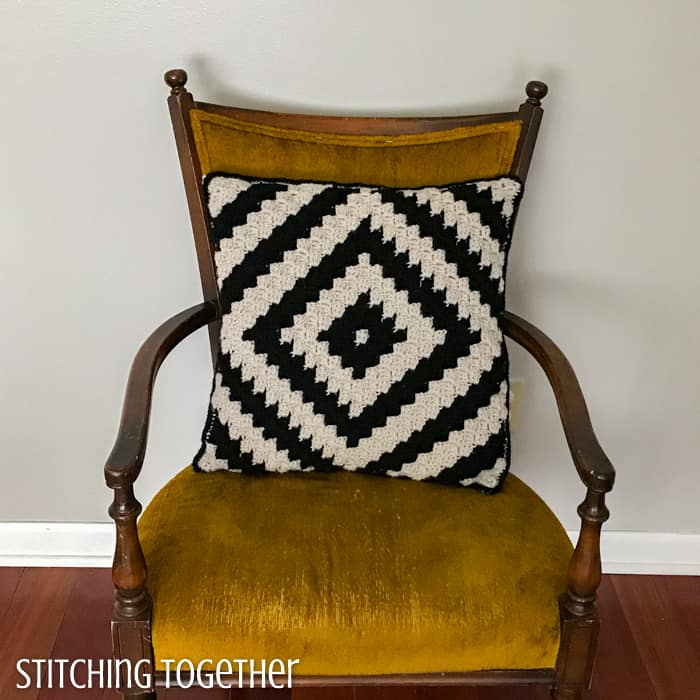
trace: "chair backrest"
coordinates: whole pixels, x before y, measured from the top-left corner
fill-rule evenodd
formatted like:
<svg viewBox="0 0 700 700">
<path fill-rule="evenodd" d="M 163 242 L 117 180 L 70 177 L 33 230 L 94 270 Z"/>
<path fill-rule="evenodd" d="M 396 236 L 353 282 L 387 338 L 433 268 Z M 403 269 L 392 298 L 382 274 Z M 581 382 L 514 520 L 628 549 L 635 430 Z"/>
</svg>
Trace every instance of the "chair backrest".
<svg viewBox="0 0 700 700">
<path fill-rule="evenodd" d="M 168 101 L 186 192 L 193 229 L 204 298 L 219 303 L 213 251 L 208 236 L 209 223 L 201 180 L 207 173 L 220 171 L 252 176 L 368 184 L 408 188 L 509 175 L 525 181 L 533 152 L 542 115 L 541 100 L 547 95 L 547 85 L 533 80 L 526 85 L 527 99 L 513 112 L 468 116 L 432 117 L 348 117 L 293 114 L 243 109 L 197 102 L 186 89 L 187 73 L 176 68 L 164 74 L 171 91 Z M 219 327 L 210 324 L 210 338 L 213 361 L 218 354 Z"/>
</svg>

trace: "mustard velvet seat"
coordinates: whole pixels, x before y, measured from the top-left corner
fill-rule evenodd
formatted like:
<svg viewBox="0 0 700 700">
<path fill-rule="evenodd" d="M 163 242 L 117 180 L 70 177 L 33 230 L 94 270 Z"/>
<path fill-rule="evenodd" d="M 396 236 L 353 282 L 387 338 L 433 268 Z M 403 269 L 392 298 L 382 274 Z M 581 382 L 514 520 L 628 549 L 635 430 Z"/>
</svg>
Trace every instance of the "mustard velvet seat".
<svg viewBox="0 0 700 700">
<path fill-rule="evenodd" d="M 153 599 L 152 637 L 157 668 L 163 658 L 187 658 L 198 661 L 208 658 L 301 658 L 297 673 L 307 675 L 343 675 L 450 672 L 505 668 L 554 668 L 559 645 L 560 623 L 557 599 L 566 590 L 565 573 L 573 549 L 560 523 L 540 498 L 516 476 L 509 475 L 501 493 L 491 497 L 470 489 L 342 472 L 246 476 L 230 472 L 196 473 L 190 466 L 178 474 L 157 494 L 140 519 L 139 531 L 148 569 L 148 587 Z"/>
</svg>

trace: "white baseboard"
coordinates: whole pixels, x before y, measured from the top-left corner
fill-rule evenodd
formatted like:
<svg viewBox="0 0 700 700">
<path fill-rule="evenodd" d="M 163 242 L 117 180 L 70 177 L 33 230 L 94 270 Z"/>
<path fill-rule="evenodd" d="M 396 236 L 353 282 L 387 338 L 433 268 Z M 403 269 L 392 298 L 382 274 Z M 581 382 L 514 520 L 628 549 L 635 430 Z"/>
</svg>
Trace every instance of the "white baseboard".
<svg viewBox="0 0 700 700">
<path fill-rule="evenodd" d="M 700 533 L 673 533 L 618 531 L 603 531 L 601 539 L 601 552 L 604 572 L 609 573 L 700 575 Z M 574 543 L 578 533 L 569 532 L 570 537 Z"/>
<path fill-rule="evenodd" d="M 0 522 L 0 566 L 85 567 L 111 567 L 115 541 L 113 523 L 37 522 Z"/>
<path fill-rule="evenodd" d="M 78 567 L 111 567 L 114 544 L 114 526 L 110 523 L 22 522 L 0 522 L 0 566 L 55 566 Z M 700 533 L 669 533 L 604 531 L 601 544 L 604 572 L 609 573 L 670 574 L 700 575 Z M 569 532 L 570 539 L 575 540 L 577 532 Z"/>
</svg>

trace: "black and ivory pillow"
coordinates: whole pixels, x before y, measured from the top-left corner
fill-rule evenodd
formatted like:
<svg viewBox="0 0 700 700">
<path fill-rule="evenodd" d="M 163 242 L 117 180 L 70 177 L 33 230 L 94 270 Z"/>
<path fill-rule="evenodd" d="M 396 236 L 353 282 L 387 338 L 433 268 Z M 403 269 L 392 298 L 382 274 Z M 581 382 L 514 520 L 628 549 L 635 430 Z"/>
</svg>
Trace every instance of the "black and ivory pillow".
<svg viewBox="0 0 700 700">
<path fill-rule="evenodd" d="M 194 460 L 196 470 L 229 470 L 248 472 L 341 469 L 475 487 L 491 493 L 499 488 L 509 467 L 508 361 L 499 319 L 504 307 L 504 277 L 514 214 L 523 186 L 516 180 L 505 178 L 415 189 L 254 179 L 213 173 L 204 179 L 222 308 L 221 347 L 202 444 Z"/>
</svg>

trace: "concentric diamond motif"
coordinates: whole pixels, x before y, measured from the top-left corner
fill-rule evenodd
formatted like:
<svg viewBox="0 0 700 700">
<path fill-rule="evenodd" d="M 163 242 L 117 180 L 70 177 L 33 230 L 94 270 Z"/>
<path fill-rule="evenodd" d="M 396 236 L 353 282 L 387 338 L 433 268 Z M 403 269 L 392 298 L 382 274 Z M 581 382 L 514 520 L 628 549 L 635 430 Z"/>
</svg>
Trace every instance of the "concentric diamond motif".
<svg viewBox="0 0 700 700">
<path fill-rule="evenodd" d="M 365 377 L 368 368 L 378 365 L 382 357 L 392 352 L 395 344 L 407 341 L 406 329 L 397 329 L 393 317 L 385 315 L 382 305 L 371 305 L 369 293 L 361 293 L 354 304 L 349 307 L 324 330 L 319 333 L 317 340 L 327 344 L 330 353 L 340 358 L 342 368 L 351 368 L 353 379 L 361 379 Z"/>
<path fill-rule="evenodd" d="M 282 330 L 280 340 L 291 345 L 291 355 L 304 357 L 304 367 L 313 369 L 316 383 L 324 383 L 327 393 L 337 395 L 339 403 L 349 406 L 349 416 L 357 416 L 400 380 L 424 358 L 429 356 L 438 344 L 444 343 L 446 330 L 435 330 L 430 320 L 422 315 L 420 304 L 410 302 L 407 291 L 397 289 L 391 277 L 383 277 L 381 266 L 371 263 L 369 253 L 359 255 L 358 264 L 345 268 L 343 276 L 334 279 L 332 288 L 321 292 L 318 300 L 307 304 L 304 313 L 294 317 L 294 326 Z M 358 350 L 354 344 L 354 332 L 363 323 L 358 314 L 364 306 L 367 315 L 366 322 L 375 319 L 375 333 L 369 334 L 363 350 Z M 343 324 L 346 320 L 351 322 L 349 329 L 353 335 L 344 332 Z M 381 334 L 382 329 L 393 329 L 387 334 Z M 382 311 L 390 317 L 383 320 Z M 332 341 L 335 352 L 329 351 Z M 343 366 L 343 356 L 345 361 L 351 367 Z"/>
<path fill-rule="evenodd" d="M 519 183 L 508 179 L 417 190 L 262 181 L 219 175 L 206 181 L 223 311 L 221 350 L 203 445 L 194 462 L 199 469 L 273 470 L 346 469 L 472 485 L 491 491 L 499 485 L 508 463 L 507 360 L 497 317 L 503 307 L 503 269 L 510 238 L 509 217 L 520 191 Z"/>
</svg>

